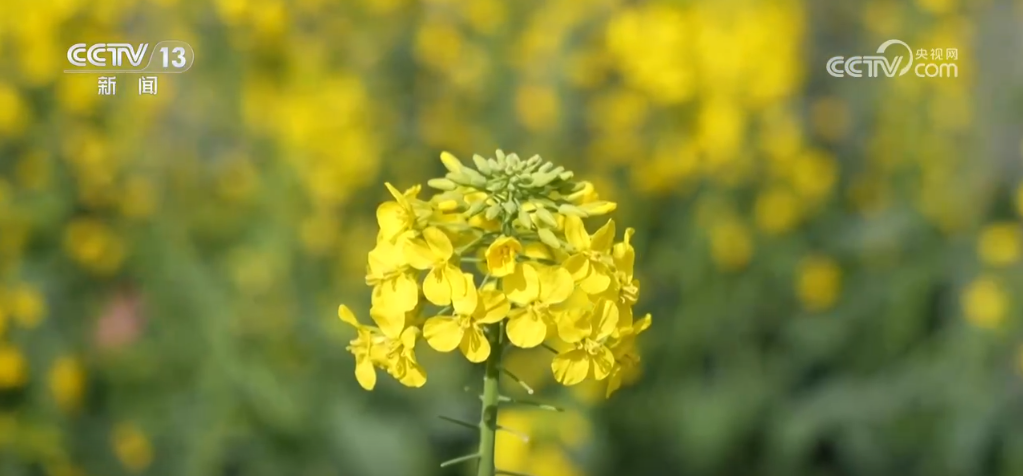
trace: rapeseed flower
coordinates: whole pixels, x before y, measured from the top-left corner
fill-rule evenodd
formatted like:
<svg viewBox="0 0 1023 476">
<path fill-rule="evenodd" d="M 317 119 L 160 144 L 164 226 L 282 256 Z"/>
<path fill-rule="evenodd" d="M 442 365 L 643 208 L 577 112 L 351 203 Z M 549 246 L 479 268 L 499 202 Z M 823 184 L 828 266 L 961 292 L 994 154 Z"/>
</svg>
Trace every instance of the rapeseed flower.
<svg viewBox="0 0 1023 476">
<path fill-rule="evenodd" d="M 499 236 L 486 250 L 486 264 L 490 275 L 498 278 L 507 276 L 516 271 L 516 259 L 518 254 L 522 252 L 522 246 L 519 241 L 512 237 L 504 236 Z"/>
<path fill-rule="evenodd" d="M 423 328 L 424 337 L 433 348 L 441 352 L 449 352 L 458 347 L 469 361 L 479 363 L 485 361 L 492 351 L 484 331 L 484 325 L 498 323 L 509 314 L 510 304 L 505 295 L 497 290 L 491 289 L 478 291 L 473 287 L 469 287 L 469 293 L 475 301 L 462 300 L 454 302 L 454 316 L 435 316 L 425 322 Z"/>
<path fill-rule="evenodd" d="M 418 199 L 419 186 L 402 193 L 389 184 L 385 185 L 394 199 L 377 207 L 378 241 L 368 255 L 366 282 L 372 288 L 370 316 L 378 326 L 361 325 L 345 305 L 339 306 L 339 318 L 357 331 L 346 348 L 355 358 L 356 381 L 368 391 L 376 387 L 376 369 L 382 369 L 404 386 L 421 387 L 428 379 L 414 352 L 420 338 L 440 352 L 459 350 L 470 362 L 483 364 L 485 371 L 479 452 L 447 463 L 480 459 L 478 475 L 494 476 L 494 449 L 500 376 L 507 371 L 500 362 L 510 348 L 531 349 L 547 343 L 569 348 L 553 356 L 550 365 L 555 380 L 565 385 L 576 385 L 589 378 L 597 382 L 609 379 L 608 397 L 639 367 L 634 338 L 651 324 L 649 316 L 634 323 L 632 308 L 639 298 L 639 282 L 635 276 L 634 228 L 626 228 L 622 242 L 615 243 L 615 221 L 609 220 L 592 235 L 587 232 L 583 219 L 612 212 L 617 204 L 600 199 L 592 182 L 573 180 L 575 174 L 535 156 L 524 160 L 498 150 L 495 158 L 473 157 L 474 169 L 447 152 L 441 154 L 441 162 L 449 173 L 426 183 L 439 192 L 430 198 Z"/>
<path fill-rule="evenodd" d="M 547 336 L 549 328 L 555 325 L 556 320 L 571 307 L 565 304 L 573 294 L 575 289 L 572 277 L 566 269 L 558 266 L 550 267 L 541 267 L 528 263 L 523 263 L 517 273 L 503 280 L 503 289 L 510 301 L 518 306 L 508 316 L 507 331 L 509 340 L 518 347 L 531 348 L 540 345 Z"/>
<path fill-rule="evenodd" d="M 609 376 L 615 364 L 614 353 L 606 344 L 616 329 L 618 322 L 618 308 L 611 302 L 604 299 L 595 304 L 591 311 L 575 310 L 559 322 L 559 334 L 563 340 L 573 345 L 574 349 L 560 353 L 553 359 L 552 368 L 556 380 L 565 385 L 576 385 L 592 375 L 595 380 L 603 380 Z"/>
</svg>

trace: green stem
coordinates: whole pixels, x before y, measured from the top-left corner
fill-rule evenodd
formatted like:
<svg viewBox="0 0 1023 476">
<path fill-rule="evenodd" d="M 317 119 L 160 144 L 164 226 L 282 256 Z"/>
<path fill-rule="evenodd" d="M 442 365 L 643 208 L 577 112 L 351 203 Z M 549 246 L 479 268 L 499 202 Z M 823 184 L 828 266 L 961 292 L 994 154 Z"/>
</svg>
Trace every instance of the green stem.
<svg viewBox="0 0 1023 476">
<path fill-rule="evenodd" d="M 479 427 L 480 437 L 478 453 L 480 457 L 476 476 L 495 476 L 496 472 L 495 463 L 495 445 L 496 433 L 498 428 L 499 382 L 501 374 L 501 361 L 503 353 L 503 336 L 504 332 L 503 323 L 488 326 L 487 337 L 491 347 L 491 352 L 486 362 L 483 388 L 481 417 Z"/>
</svg>

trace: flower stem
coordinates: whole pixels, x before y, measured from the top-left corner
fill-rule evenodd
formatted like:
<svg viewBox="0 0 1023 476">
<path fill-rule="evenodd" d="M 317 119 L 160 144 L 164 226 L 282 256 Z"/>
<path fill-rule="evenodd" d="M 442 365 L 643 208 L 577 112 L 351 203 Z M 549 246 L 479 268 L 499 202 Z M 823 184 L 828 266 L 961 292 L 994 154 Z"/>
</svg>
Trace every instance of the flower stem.
<svg viewBox="0 0 1023 476">
<path fill-rule="evenodd" d="M 476 476 L 495 476 L 495 440 L 498 427 L 499 383 L 501 372 L 501 360 L 503 353 L 503 336 L 504 332 L 503 323 L 489 325 L 487 337 L 491 347 L 491 352 L 486 362 L 483 388 L 481 417 L 479 427 L 480 437 L 478 453 L 480 457 Z"/>
</svg>

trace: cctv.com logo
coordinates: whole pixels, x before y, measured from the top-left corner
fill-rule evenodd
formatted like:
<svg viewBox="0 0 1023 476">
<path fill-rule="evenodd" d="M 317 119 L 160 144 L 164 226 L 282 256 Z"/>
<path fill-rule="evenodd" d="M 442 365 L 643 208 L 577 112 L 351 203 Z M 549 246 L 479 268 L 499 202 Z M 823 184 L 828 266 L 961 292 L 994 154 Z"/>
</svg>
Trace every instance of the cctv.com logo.
<svg viewBox="0 0 1023 476">
<path fill-rule="evenodd" d="M 904 41 L 893 39 L 881 44 L 875 55 L 846 57 L 840 56 L 831 57 L 827 63 L 827 71 L 831 76 L 840 78 L 845 77 L 859 78 L 865 76 L 871 78 L 884 76 L 889 77 L 903 76 L 912 71 L 917 77 L 936 78 L 958 78 L 958 64 L 949 61 L 958 60 L 958 50 L 953 48 L 941 49 L 920 49 L 915 53 Z M 890 58 L 883 54 L 891 50 L 896 55 Z"/>
</svg>

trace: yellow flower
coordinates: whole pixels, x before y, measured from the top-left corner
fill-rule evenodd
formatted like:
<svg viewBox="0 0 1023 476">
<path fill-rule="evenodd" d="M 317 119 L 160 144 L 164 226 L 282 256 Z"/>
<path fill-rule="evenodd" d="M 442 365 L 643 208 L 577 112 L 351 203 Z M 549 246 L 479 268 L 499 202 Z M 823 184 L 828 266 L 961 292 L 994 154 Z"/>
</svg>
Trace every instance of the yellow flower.
<svg viewBox="0 0 1023 476">
<path fill-rule="evenodd" d="M 977 252 L 982 262 L 990 266 L 1008 266 L 1020 260 L 1022 236 L 1019 223 L 1011 222 L 991 224 L 982 230 L 978 241 Z"/>
<path fill-rule="evenodd" d="M 77 409 L 81 401 L 85 385 L 85 372 L 78 360 L 72 357 L 61 357 L 51 367 L 49 375 L 49 388 L 58 406 L 65 412 L 71 412 Z"/>
<path fill-rule="evenodd" d="M 615 232 L 614 221 L 610 220 L 592 235 L 587 234 L 581 218 L 570 214 L 565 219 L 564 231 L 566 239 L 575 252 L 565 260 L 563 264 L 564 268 L 571 273 L 573 280 L 578 283 L 580 288 L 587 293 L 593 295 L 605 292 L 612 283 L 610 270 L 607 259 L 613 243 Z"/>
<path fill-rule="evenodd" d="M 577 310 L 568 313 L 558 324 L 559 335 L 564 341 L 573 345 L 574 349 L 560 353 L 553 359 L 552 368 L 556 380 L 567 386 L 578 384 L 592 374 L 596 381 L 603 380 L 609 376 L 615 363 L 613 351 L 606 345 L 607 339 L 615 332 L 618 322 L 618 308 L 610 301 L 602 299 L 596 303 L 591 311 Z"/>
<path fill-rule="evenodd" d="M 548 326 L 554 324 L 556 316 L 560 315 L 573 302 L 574 286 L 571 274 L 562 267 L 550 267 L 539 269 L 531 263 L 523 263 L 513 274 L 503 279 L 502 283 L 503 289 L 509 301 L 522 307 L 511 310 L 506 328 L 509 339 L 514 345 L 523 348 L 530 348 L 538 346 L 546 339 Z"/>
<path fill-rule="evenodd" d="M 823 200 L 832 189 L 837 179 L 838 170 L 834 157 L 822 151 L 816 150 L 809 150 L 795 157 L 791 170 L 791 182 L 796 192 L 803 198 L 812 202 Z"/>
<path fill-rule="evenodd" d="M 28 378 L 28 365 L 21 351 L 16 347 L 5 344 L 0 344 L 0 389 L 18 388 L 25 384 Z"/>
<path fill-rule="evenodd" d="M 387 241 L 381 241 L 368 255 L 368 273 L 366 279 L 367 284 L 374 287 L 372 294 L 372 306 L 380 311 L 380 315 L 401 315 L 416 308 L 419 300 L 419 289 L 414 276 L 409 270 L 402 251 L 402 243 L 394 244 Z M 387 335 L 393 338 L 398 336 L 403 327 L 403 322 L 378 322 L 382 331 Z"/>
<path fill-rule="evenodd" d="M 837 264 L 830 258 L 821 256 L 814 256 L 806 259 L 800 264 L 797 286 L 798 296 L 807 310 L 814 311 L 820 311 L 830 308 L 838 298 L 841 288 L 841 271 Z"/>
<path fill-rule="evenodd" d="M 417 219 L 416 211 L 409 199 L 406 195 L 401 193 L 389 183 L 384 184 L 395 200 L 382 203 L 377 209 L 376 215 L 380 231 L 380 241 L 394 242 L 399 236 L 408 231 L 413 230 Z"/>
<path fill-rule="evenodd" d="M 18 89 L 12 85 L 5 83 L 0 83 L 0 135 L 13 135 L 21 132 L 23 128 L 30 124 L 30 110 L 24 99 L 19 93 Z"/>
<path fill-rule="evenodd" d="M 478 293 L 471 286 L 469 294 L 477 298 L 475 305 L 470 305 L 464 300 L 455 302 L 453 316 L 438 316 L 428 319 L 423 326 L 423 334 L 430 346 L 441 352 L 449 352 L 458 347 L 469 361 L 476 363 L 485 361 L 491 353 L 491 347 L 481 325 L 497 323 L 506 317 L 510 310 L 510 304 L 503 293 L 495 290 L 484 290 Z"/>
<path fill-rule="evenodd" d="M 485 254 L 487 267 L 490 275 L 498 278 L 507 276 L 515 272 L 517 255 L 523 251 L 523 247 L 516 238 L 501 235 L 487 249 Z"/>
<path fill-rule="evenodd" d="M 991 277 L 982 277 L 973 281 L 964 291 L 962 298 L 962 305 L 965 316 L 969 322 L 979 327 L 989 329 L 998 327 L 1003 321 L 1009 306 L 1008 298 L 1000 284 Z"/>
<path fill-rule="evenodd" d="M 585 474 L 560 445 L 545 444 L 540 446 L 533 451 L 529 458 L 529 464 L 532 469 L 531 474 L 542 475 L 573 476 L 582 476 Z"/>
<path fill-rule="evenodd" d="M 530 470 L 529 465 L 532 442 L 524 439 L 517 434 L 534 434 L 537 421 L 536 416 L 528 410 L 514 407 L 501 410 L 498 415 L 498 424 L 502 427 L 512 431 L 498 431 L 495 438 L 495 462 L 497 467 L 507 471 L 523 472 Z"/>
<path fill-rule="evenodd" d="M 635 347 L 635 340 L 638 335 L 650 327 L 652 320 L 650 313 L 628 326 L 619 325 L 617 331 L 618 336 L 611 341 L 610 346 L 613 353 L 615 363 L 609 376 L 606 394 L 607 399 L 620 388 L 625 379 L 638 368 L 640 357 Z"/>
<path fill-rule="evenodd" d="M 46 305 L 42 295 L 37 289 L 28 285 L 20 285 L 11 291 L 8 297 L 8 305 L 11 316 L 22 326 L 28 328 L 33 328 L 41 321 L 46 311 Z"/>
<path fill-rule="evenodd" d="M 755 218 L 758 228 L 767 233 L 773 235 L 782 234 L 790 230 L 799 223 L 800 199 L 793 193 L 785 188 L 776 186 L 766 190 L 757 197 L 755 204 Z"/>
<path fill-rule="evenodd" d="M 475 302 L 475 297 L 467 294 L 472 281 L 467 281 L 463 272 L 450 261 L 454 254 L 454 248 L 448 236 L 442 231 L 434 227 L 430 227 L 423 230 L 422 239 L 409 239 L 404 246 L 404 254 L 409 264 L 414 268 L 420 270 L 429 270 L 423 284 L 423 294 L 431 303 L 442 306 L 451 305 L 452 301 L 467 300 L 467 305 L 472 306 Z"/>
<path fill-rule="evenodd" d="M 151 463 L 153 457 L 151 444 L 144 433 L 133 424 L 120 424 L 115 427 L 112 436 L 112 444 L 116 455 L 123 465 L 131 472 L 138 473 L 146 469 Z"/>
<path fill-rule="evenodd" d="M 405 386 L 417 388 L 423 386 L 426 381 L 426 375 L 424 370 L 418 363 L 413 350 L 420 331 L 414 327 L 404 329 L 399 339 L 395 339 L 388 342 L 388 349 L 385 355 L 385 367 L 389 374 Z"/>
<path fill-rule="evenodd" d="M 114 273 L 120 266 L 123 261 L 125 252 L 122 241 L 104 224 L 97 220 L 89 218 L 73 220 L 67 227 L 64 238 L 64 246 L 70 256 L 84 267 L 98 274 L 107 275 Z"/>
<path fill-rule="evenodd" d="M 634 228 L 626 228 L 622 242 L 613 245 L 612 254 L 617 284 L 609 289 L 616 290 L 613 297 L 618 309 L 619 321 L 619 326 L 631 326 L 633 321 L 632 307 L 638 300 L 640 288 L 640 282 L 634 276 L 635 251 L 631 243 L 631 239 L 635 232 Z"/>
<path fill-rule="evenodd" d="M 347 345 L 346 350 L 354 355 L 356 362 L 355 375 L 360 386 L 367 390 L 373 390 L 376 383 L 376 372 L 372 358 L 374 346 L 380 343 L 380 340 L 375 338 L 372 327 L 360 324 L 350 309 L 344 305 L 340 305 L 338 311 L 339 318 L 344 322 L 354 327 L 358 336 Z"/>
</svg>

